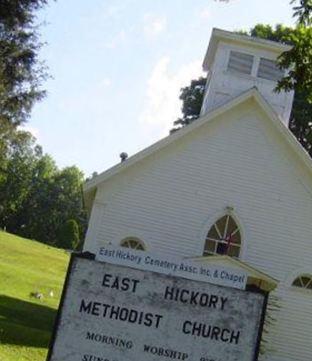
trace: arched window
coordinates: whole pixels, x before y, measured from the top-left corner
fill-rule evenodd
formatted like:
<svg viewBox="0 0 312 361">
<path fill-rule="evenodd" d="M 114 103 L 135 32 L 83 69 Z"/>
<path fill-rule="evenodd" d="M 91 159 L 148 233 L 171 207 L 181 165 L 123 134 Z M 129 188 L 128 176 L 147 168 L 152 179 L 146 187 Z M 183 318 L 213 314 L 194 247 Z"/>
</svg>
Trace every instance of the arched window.
<svg viewBox="0 0 312 361">
<path fill-rule="evenodd" d="M 143 242 L 140 240 L 136 238 L 127 238 L 123 240 L 122 240 L 120 244 L 123 247 L 129 248 L 137 250 L 145 250 L 145 246 Z"/>
<path fill-rule="evenodd" d="M 240 254 L 241 244 L 241 233 L 238 226 L 235 221 L 231 215 L 225 215 L 219 219 L 213 224 L 208 233 L 206 239 L 203 255 L 227 255 L 231 257 L 238 258 Z"/>
<path fill-rule="evenodd" d="M 312 290 L 312 275 L 310 275 L 304 274 L 299 276 L 293 281 L 292 285 L 296 287 L 308 289 Z"/>
</svg>

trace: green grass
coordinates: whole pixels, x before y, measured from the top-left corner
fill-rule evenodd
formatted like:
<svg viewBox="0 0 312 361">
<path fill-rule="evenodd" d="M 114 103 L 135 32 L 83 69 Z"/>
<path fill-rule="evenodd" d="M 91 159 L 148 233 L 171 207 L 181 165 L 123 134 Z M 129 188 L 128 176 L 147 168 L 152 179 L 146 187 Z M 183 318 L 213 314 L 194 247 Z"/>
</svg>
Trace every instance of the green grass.
<svg viewBox="0 0 312 361">
<path fill-rule="evenodd" d="M 65 251 L 50 247 L 43 244 L 0 231 L 0 361 L 45 361 L 47 350 L 64 280 L 69 258 Z M 35 292 L 43 293 L 43 299 L 39 300 L 29 295 Z M 53 297 L 49 296 L 50 291 L 53 291 Z"/>
</svg>

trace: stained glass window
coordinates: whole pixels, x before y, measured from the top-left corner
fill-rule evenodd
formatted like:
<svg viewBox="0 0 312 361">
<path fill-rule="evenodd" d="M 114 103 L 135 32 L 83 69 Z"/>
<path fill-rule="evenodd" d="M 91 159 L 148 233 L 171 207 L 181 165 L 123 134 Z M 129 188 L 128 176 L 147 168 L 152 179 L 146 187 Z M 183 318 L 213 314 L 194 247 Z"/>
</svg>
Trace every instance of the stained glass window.
<svg viewBox="0 0 312 361">
<path fill-rule="evenodd" d="M 213 224 L 208 233 L 206 239 L 203 255 L 227 255 L 231 257 L 238 258 L 240 254 L 241 244 L 241 233 L 238 226 L 235 221 L 231 215 L 225 215 L 219 219 Z"/>
</svg>

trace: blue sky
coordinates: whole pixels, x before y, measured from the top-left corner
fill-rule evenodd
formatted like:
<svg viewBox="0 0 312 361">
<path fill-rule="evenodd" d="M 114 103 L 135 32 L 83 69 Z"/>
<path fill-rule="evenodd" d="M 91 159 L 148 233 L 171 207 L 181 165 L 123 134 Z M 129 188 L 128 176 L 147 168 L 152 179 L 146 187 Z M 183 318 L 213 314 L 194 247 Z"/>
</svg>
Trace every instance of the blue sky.
<svg viewBox="0 0 312 361">
<path fill-rule="evenodd" d="M 35 106 L 27 128 L 32 131 L 46 152 L 52 155 L 60 167 L 76 164 L 88 176 L 94 171 L 100 172 L 120 161 L 119 154 L 125 150 L 130 156 L 168 134 L 173 122 L 180 114 L 179 89 L 201 74 L 201 65 L 213 27 L 229 30 L 248 29 L 257 23 L 282 24 L 293 24 L 291 7 L 288 0 L 231 0 L 227 3 L 208 0 L 65 0 L 50 1 L 50 5 L 40 13 L 40 20 L 48 24 L 41 28 L 42 40 L 48 42 L 41 52 L 41 58 L 45 60 L 52 78 L 44 85 L 48 92 L 47 98 Z"/>
</svg>

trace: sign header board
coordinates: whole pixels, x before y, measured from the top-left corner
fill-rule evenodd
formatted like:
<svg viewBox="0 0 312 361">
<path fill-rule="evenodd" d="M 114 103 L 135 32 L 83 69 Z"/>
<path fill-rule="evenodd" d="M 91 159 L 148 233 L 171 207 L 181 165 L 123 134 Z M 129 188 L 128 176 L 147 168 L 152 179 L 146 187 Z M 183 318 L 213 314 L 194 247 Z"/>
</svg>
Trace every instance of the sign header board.
<svg viewBox="0 0 312 361">
<path fill-rule="evenodd" d="M 191 261 L 191 260 L 175 257 L 155 254 L 147 252 L 137 251 L 128 248 L 120 247 L 115 247 L 108 245 L 100 247 L 96 255 L 96 260 L 120 265 L 127 266 L 143 270 L 147 270 L 184 278 L 217 284 L 241 289 L 245 289 L 247 281 L 247 273 L 240 270 L 236 270 L 220 265 L 213 265 Z"/>
<path fill-rule="evenodd" d="M 197 361 L 254 361 L 257 357 L 258 349 L 266 302 L 266 296 L 261 293 L 255 293 L 167 275 L 91 260 L 76 256 L 72 256 L 59 311 L 47 361 L 134 361 L 178 360 Z"/>
</svg>

